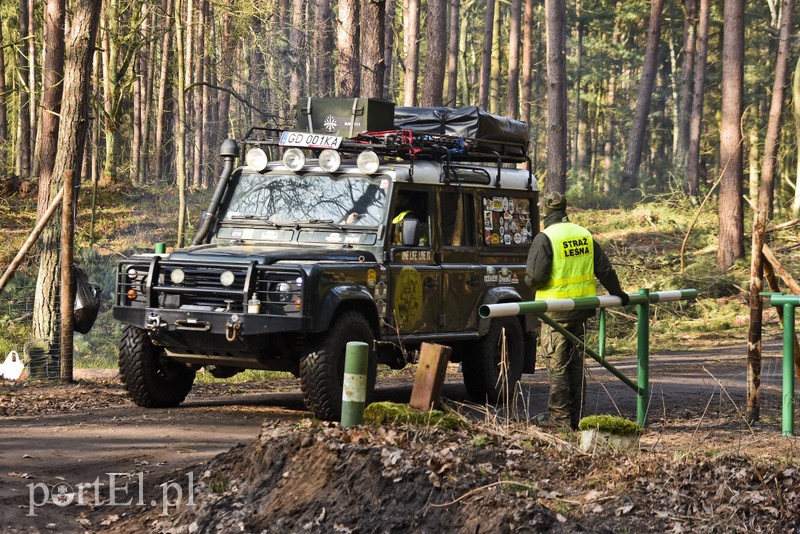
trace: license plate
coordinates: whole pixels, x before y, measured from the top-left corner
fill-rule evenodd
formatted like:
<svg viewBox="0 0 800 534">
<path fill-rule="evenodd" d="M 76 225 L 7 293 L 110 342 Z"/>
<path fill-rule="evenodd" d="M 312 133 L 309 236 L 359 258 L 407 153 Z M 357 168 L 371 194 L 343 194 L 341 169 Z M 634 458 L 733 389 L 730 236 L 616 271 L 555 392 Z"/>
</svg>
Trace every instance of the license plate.
<svg viewBox="0 0 800 534">
<path fill-rule="evenodd" d="M 342 137 L 315 133 L 299 132 L 290 132 L 286 131 L 281 134 L 279 145 L 282 146 L 304 147 L 311 148 L 325 148 L 336 149 L 341 145 Z"/>
</svg>

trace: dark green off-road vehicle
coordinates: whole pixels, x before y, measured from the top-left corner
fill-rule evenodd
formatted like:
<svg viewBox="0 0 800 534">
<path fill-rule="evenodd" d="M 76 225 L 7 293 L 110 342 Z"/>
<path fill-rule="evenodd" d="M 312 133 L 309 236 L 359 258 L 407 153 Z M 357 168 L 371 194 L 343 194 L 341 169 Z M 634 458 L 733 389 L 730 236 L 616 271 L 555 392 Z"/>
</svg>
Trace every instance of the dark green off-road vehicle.
<svg viewBox="0 0 800 534">
<path fill-rule="evenodd" d="M 119 351 L 120 374 L 132 399 L 141 407 L 177 406 L 191 390 L 196 371 L 203 366 L 216 377 L 227 377 L 245 369 L 285 370 L 300 378 L 306 406 L 319 418 L 335 419 L 340 416 L 345 346 L 348 341 L 366 341 L 370 347 L 368 392 L 374 387 L 377 363 L 399 368 L 413 361 L 422 342 L 441 343 L 453 347 L 451 361 L 462 362 L 464 381 L 471 397 L 480 402 L 502 400 L 525 372 L 534 371 L 536 322 L 531 316 L 481 320 L 477 310 L 481 304 L 530 300 L 533 294 L 524 283 L 525 263 L 531 240 L 538 231 L 538 188 L 525 155 L 524 142 L 505 142 L 502 130 L 489 141 L 451 134 L 446 115 L 460 110 L 398 108 L 394 122 L 404 125 L 378 133 L 362 132 L 347 138 L 314 130 L 295 133 L 253 128 L 243 142 L 248 149 L 242 165 L 234 167 L 240 148 L 230 139 L 220 148 L 225 168 L 191 247 L 168 254 L 147 254 L 126 259 L 118 264 L 114 316 L 125 324 Z M 519 124 L 468 108 L 485 131 L 485 122 L 492 118 L 519 130 Z M 432 114 L 440 120 L 439 126 L 414 123 L 415 118 Z M 336 118 L 329 114 L 318 122 L 329 130 Z"/>
</svg>

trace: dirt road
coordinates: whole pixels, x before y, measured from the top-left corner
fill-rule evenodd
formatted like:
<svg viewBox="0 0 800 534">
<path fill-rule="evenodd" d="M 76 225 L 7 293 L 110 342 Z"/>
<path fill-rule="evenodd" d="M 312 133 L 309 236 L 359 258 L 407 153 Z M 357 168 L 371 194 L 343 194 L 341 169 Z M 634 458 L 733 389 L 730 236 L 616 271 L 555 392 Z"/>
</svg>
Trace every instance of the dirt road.
<svg viewBox="0 0 800 534">
<path fill-rule="evenodd" d="M 0 389 L 0 531 L 78 531 L 112 524 L 137 507 L 162 507 L 167 512 L 171 503 L 190 494 L 193 466 L 258 436 L 263 421 L 283 420 L 300 421 L 310 416 L 303 406 L 298 382 L 292 379 L 253 384 L 198 384 L 181 407 L 174 409 L 141 409 L 129 402 L 117 380 L 87 378 L 70 385 L 16 385 Z M 780 437 L 780 347 L 773 341 L 765 351 L 762 408 L 763 423 L 756 431 L 747 429 L 738 413 L 744 411 L 745 387 L 744 349 L 739 343 L 700 352 L 659 352 L 651 360 L 651 436 L 644 441 L 652 446 L 692 446 L 718 439 L 717 447 L 780 447 L 792 453 L 797 439 Z M 635 394 L 598 365 L 591 363 L 587 393 L 586 413 L 619 413 L 635 419 Z M 545 371 L 524 377 L 522 399 L 514 408 L 518 416 L 527 417 L 545 411 L 547 390 Z M 409 401 L 413 369 L 379 380 L 376 400 Z M 457 402 L 467 397 L 455 365 L 451 365 L 444 395 Z M 629 359 L 614 363 L 635 381 L 636 363 Z M 52 504 L 61 490 L 65 507 Z"/>
</svg>

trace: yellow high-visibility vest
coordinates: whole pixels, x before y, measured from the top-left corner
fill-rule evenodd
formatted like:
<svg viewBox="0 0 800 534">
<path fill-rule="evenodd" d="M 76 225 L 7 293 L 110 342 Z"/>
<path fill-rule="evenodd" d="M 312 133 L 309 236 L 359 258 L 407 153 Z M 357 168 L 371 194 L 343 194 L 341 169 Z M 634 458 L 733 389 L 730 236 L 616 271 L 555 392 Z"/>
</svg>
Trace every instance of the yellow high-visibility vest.
<svg viewBox="0 0 800 534">
<path fill-rule="evenodd" d="M 569 222 L 555 223 L 542 231 L 549 238 L 553 249 L 553 258 L 551 276 L 547 284 L 536 292 L 535 300 L 543 300 L 590 297 L 596 296 L 596 288 L 594 278 L 593 240 L 589 231 L 579 225 Z"/>
</svg>

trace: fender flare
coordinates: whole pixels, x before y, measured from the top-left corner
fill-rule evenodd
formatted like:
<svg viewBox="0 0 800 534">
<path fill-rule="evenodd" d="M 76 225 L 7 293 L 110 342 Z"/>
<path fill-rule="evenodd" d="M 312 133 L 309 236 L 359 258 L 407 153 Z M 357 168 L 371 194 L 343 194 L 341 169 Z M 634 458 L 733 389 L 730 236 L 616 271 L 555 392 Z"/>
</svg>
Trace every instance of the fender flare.
<svg viewBox="0 0 800 534">
<path fill-rule="evenodd" d="M 320 304 L 318 318 L 314 322 L 313 331 L 317 333 L 322 332 L 330 328 L 331 323 L 340 308 L 344 305 L 354 304 L 354 307 L 365 311 L 365 315 L 372 326 L 376 336 L 378 335 L 377 322 L 377 309 L 373 297 L 363 286 L 353 285 L 346 286 L 337 286 L 328 291 Z"/>
</svg>

